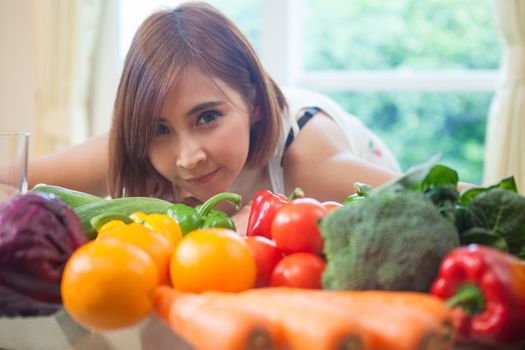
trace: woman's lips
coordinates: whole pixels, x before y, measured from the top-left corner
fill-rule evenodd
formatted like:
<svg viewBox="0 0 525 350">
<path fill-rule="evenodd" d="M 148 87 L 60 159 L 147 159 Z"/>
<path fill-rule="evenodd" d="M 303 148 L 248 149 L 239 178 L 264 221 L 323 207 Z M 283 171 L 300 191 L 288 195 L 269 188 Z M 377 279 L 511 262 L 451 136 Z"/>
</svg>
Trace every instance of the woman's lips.
<svg viewBox="0 0 525 350">
<path fill-rule="evenodd" d="M 189 179 L 186 180 L 189 184 L 194 185 L 201 185 L 209 183 L 214 177 L 218 171 L 220 169 L 217 169 L 201 177 Z"/>
</svg>

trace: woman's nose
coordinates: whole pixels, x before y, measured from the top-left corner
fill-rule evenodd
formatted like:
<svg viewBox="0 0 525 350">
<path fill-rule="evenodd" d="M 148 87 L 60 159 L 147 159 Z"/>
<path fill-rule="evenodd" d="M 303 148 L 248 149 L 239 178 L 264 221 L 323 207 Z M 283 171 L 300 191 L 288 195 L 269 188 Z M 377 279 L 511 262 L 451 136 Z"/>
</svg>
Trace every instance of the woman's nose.
<svg viewBox="0 0 525 350">
<path fill-rule="evenodd" d="M 185 140 L 181 140 L 179 147 L 179 153 L 177 158 L 176 165 L 183 168 L 190 169 L 194 168 L 199 162 L 206 160 L 206 153 L 199 143 L 194 140 L 187 138 L 183 139 Z"/>
</svg>

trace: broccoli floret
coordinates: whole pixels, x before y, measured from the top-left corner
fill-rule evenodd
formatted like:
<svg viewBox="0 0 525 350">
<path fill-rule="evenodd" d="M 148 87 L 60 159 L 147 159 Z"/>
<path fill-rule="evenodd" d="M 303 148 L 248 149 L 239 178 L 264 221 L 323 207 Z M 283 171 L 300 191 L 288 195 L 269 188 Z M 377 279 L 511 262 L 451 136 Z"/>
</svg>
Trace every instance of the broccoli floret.
<svg viewBox="0 0 525 350">
<path fill-rule="evenodd" d="M 371 196 L 361 201 L 339 208 L 322 221 L 321 230 L 324 240 L 324 251 L 328 262 L 323 277 L 323 287 L 327 289 L 366 290 L 371 289 L 428 292 L 432 282 L 437 275 L 440 263 L 448 252 L 459 245 L 459 236 L 455 225 L 441 215 L 436 207 L 420 192 L 395 192 Z"/>
</svg>

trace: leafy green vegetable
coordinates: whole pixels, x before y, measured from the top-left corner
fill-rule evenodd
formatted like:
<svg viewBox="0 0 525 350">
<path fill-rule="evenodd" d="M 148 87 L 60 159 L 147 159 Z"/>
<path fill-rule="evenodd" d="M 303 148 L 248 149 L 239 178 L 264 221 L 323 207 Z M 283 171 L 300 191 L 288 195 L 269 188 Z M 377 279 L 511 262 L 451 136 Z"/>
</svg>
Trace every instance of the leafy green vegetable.
<svg viewBox="0 0 525 350">
<path fill-rule="evenodd" d="M 441 214 L 452 222 L 456 222 L 456 211 L 459 194 L 458 193 L 455 186 L 447 185 L 442 186 L 432 187 L 424 191 L 424 195 L 431 200 L 438 209 Z"/>
<path fill-rule="evenodd" d="M 449 187 L 452 186 L 456 189 L 459 179 L 458 175 L 456 171 L 444 165 L 437 164 L 431 168 L 427 175 L 421 183 L 417 186 L 419 190 L 424 191 L 437 187 L 445 186 Z"/>
<path fill-rule="evenodd" d="M 488 230 L 480 227 L 473 227 L 467 231 L 460 234 L 461 238 L 461 244 L 466 245 L 473 243 L 481 244 L 493 247 L 507 252 L 509 251 L 507 243 L 503 237 L 494 234 Z"/>
<path fill-rule="evenodd" d="M 379 195 L 390 192 L 407 191 L 423 192 L 438 208 L 440 213 L 451 221 L 455 222 L 455 211 L 459 196 L 457 189 L 459 178 L 456 171 L 444 165 L 436 164 L 439 160 L 439 154 L 428 161 L 422 164 L 414 166 L 403 176 L 381 187 L 372 193 Z"/>
<path fill-rule="evenodd" d="M 359 189 L 367 189 L 347 198 L 344 204 L 353 203 L 371 196 L 383 196 L 388 193 L 397 192 L 421 192 L 434 203 L 440 214 L 455 224 L 459 234 L 461 244 L 475 243 L 482 244 L 506 251 L 525 260 L 525 198 L 518 193 L 515 181 L 512 176 L 503 179 L 497 184 L 486 187 L 473 187 L 459 193 L 457 189 L 459 178 L 457 172 L 453 169 L 438 163 L 440 157 L 436 155 L 427 162 L 414 166 L 402 176 L 374 190 L 373 188 L 364 184 L 359 184 Z"/>
<path fill-rule="evenodd" d="M 387 183 L 379 188 L 373 193 L 377 194 L 381 194 L 391 192 L 403 191 L 408 190 L 419 190 L 427 178 L 434 166 L 436 166 L 440 158 L 440 155 L 436 155 L 426 162 L 412 167 L 402 176 L 392 181 Z"/>
<path fill-rule="evenodd" d="M 487 244 L 486 242 L 493 242 L 489 245 L 509 252 L 517 256 L 523 249 L 525 245 L 525 198 L 516 193 L 505 189 L 495 188 L 487 191 L 482 192 L 471 201 L 465 208 L 469 213 L 468 222 L 461 222 L 456 226 L 461 226 L 463 230 L 459 232 L 462 244 L 473 243 Z M 479 242 L 473 241 L 473 237 L 481 238 Z M 506 243 L 506 247 L 500 242 L 502 238 Z M 489 239 L 485 235 L 489 235 L 496 236 Z M 484 233 L 483 237 L 480 236 L 480 232 Z M 474 232 L 479 236 L 472 236 Z"/>
<path fill-rule="evenodd" d="M 502 180 L 497 184 L 492 186 L 486 187 L 474 187 L 467 189 L 462 192 L 460 196 L 459 201 L 461 205 L 465 206 L 469 205 L 472 200 L 477 196 L 482 193 L 489 191 L 493 189 L 505 189 L 517 193 L 517 186 L 514 177 L 507 177 Z"/>
</svg>

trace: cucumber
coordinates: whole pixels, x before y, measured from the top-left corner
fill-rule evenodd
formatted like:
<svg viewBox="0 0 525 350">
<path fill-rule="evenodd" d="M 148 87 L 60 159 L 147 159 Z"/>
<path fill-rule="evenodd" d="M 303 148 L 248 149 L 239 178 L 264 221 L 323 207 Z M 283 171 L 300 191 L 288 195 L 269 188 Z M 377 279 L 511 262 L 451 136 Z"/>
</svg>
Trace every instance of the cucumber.
<svg viewBox="0 0 525 350">
<path fill-rule="evenodd" d="M 172 203 L 158 198 L 146 197 L 122 197 L 124 198 L 106 199 L 90 203 L 74 208 L 74 211 L 80 219 L 86 236 L 90 240 L 96 238 L 97 233 L 95 229 L 91 224 L 91 219 L 96 216 L 101 214 L 110 212 L 124 216 L 128 216 L 133 213 L 139 211 L 147 214 L 158 213 L 165 213 L 168 208 L 174 204 Z"/>
<path fill-rule="evenodd" d="M 71 208 L 74 209 L 77 207 L 81 206 L 98 201 L 105 200 L 101 197 L 100 197 L 86 193 L 58 186 L 52 185 L 42 184 L 38 184 L 32 188 L 30 192 L 38 192 L 43 193 L 52 194 L 64 202 Z"/>
</svg>

